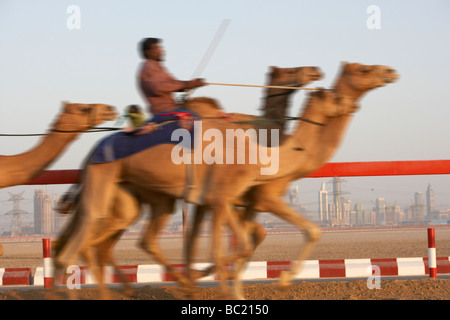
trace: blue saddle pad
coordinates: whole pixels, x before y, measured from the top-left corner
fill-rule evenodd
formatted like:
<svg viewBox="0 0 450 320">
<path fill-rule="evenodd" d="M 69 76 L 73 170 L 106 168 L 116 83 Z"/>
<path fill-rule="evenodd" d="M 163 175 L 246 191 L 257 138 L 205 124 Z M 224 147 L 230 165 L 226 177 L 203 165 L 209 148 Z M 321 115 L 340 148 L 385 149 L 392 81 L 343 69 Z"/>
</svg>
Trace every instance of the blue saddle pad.
<svg viewBox="0 0 450 320">
<path fill-rule="evenodd" d="M 163 125 L 156 130 L 148 134 L 136 135 L 124 132 L 115 133 L 101 140 L 99 144 L 94 149 L 90 157 L 90 162 L 96 164 L 111 162 L 134 154 L 157 145 L 164 144 L 180 144 L 180 141 L 171 141 L 172 132 L 175 130 L 180 128 L 178 121 L 174 121 Z M 172 112 L 163 112 L 155 115 L 149 122 L 161 123 L 166 121 L 177 120 L 177 116 L 177 112 L 189 112 L 195 119 L 196 115 L 186 109 L 180 108 Z M 193 134 L 191 134 L 190 146 L 193 146 Z"/>
</svg>

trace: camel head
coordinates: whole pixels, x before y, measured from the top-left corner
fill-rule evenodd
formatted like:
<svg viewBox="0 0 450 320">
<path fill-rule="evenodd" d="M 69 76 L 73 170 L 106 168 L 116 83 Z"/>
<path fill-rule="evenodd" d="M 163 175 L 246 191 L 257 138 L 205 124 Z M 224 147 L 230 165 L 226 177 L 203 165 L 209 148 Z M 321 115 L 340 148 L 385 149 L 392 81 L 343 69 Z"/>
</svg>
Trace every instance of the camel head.
<svg viewBox="0 0 450 320">
<path fill-rule="evenodd" d="M 319 90 L 310 93 L 308 101 L 307 106 L 311 104 L 318 105 L 320 106 L 320 111 L 324 117 L 328 118 L 332 118 L 347 115 L 355 112 L 359 109 L 354 99 L 347 96 L 341 96 L 336 92 L 332 90 L 319 89 Z"/>
<path fill-rule="evenodd" d="M 269 73 L 270 85 L 282 85 L 303 86 L 313 81 L 319 80 L 323 78 L 323 74 L 319 67 L 303 67 L 285 68 L 281 68 L 273 66 L 269 68 Z"/>
<path fill-rule="evenodd" d="M 269 67 L 268 80 L 268 84 L 274 86 L 282 86 L 301 87 L 313 81 L 319 80 L 324 76 L 319 67 L 304 67 L 280 68 L 272 66 L 273 67 Z M 271 124 L 283 130 L 285 126 L 285 121 L 280 119 L 284 119 L 287 113 L 289 106 L 289 98 L 296 90 L 272 88 L 268 88 L 266 91 L 266 98 L 261 108 L 263 110 L 263 117 L 270 119 L 278 119 L 278 121 Z"/>
<path fill-rule="evenodd" d="M 53 129 L 65 131 L 82 131 L 90 129 L 95 126 L 106 121 L 116 120 L 118 114 L 116 110 L 113 106 L 102 104 L 84 104 L 63 102 L 62 108 L 62 112 L 53 125 Z"/>
<path fill-rule="evenodd" d="M 399 76 L 395 69 L 387 66 L 379 65 L 366 65 L 358 63 L 343 63 L 341 74 L 337 82 L 336 87 L 341 89 L 345 87 L 348 93 L 349 93 L 356 98 L 370 90 L 387 85 L 387 84 L 396 82 L 398 80 Z"/>
</svg>

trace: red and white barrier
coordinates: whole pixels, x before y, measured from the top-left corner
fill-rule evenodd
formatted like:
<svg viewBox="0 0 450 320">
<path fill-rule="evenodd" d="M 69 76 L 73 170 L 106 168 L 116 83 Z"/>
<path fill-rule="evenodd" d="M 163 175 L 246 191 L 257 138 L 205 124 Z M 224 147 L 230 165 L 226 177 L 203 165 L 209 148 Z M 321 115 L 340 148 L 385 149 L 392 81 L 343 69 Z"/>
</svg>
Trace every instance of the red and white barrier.
<svg viewBox="0 0 450 320">
<path fill-rule="evenodd" d="M 32 268 L 0 268 L 0 285 L 31 285 L 32 283 Z"/>
<path fill-rule="evenodd" d="M 450 257 L 436 257 L 435 235 L 434 228 L 428 228 L 428 257 L 420 258 L 359 259 L 323 260 L 309 260 L 305 261 L 301 270 L 294 278 L 299 279 L 342 278 L 372 277 L 374 269 L 379 276 L 421 276 L 428 275 L 432 278 L 437 278 L 437 274 L 450 274 Z M 0 285 L 27 285 L 44 286 L 44 288 L 51 288 L 53 284 L 53 264 L 51 254 L 51 246 L 50 239 L 46 238 L 43 242 L 43 267 L 36 268 L 36 273 L 32 276 L 32 268 L 0 268 Z M 153 283 L 174 281 L 171 275 L 160 265 L 133 265 L 119 267 L 130 283 Z M 290 270 L 292 261 L 260 261 L 248 263 L 247 267 L 242 276 L 242 280 L 274 279 L 279 277 L 281 272 Z M 79 278 L 80 284 L 95 284 L 94 278 L 89 274 L 89 270 L 85 267 L 79 267 Z M 112 268 L 107 267 L 105 283 L 120 283 L 119 277 L 114 272 Z M 196 269 L 205 269 L 210 263 L 197 263 L 192 266 Z M 184 272 L 185 265 L 179 264 L 172 266 L 180 272 Z M 202 277 L 202 281 L 217 280 L 215 276 Z"/>
<path fill-rule="evenodd" d="M 428 228 L 428 256 L 429 270 L 429 274 L 430 278 L 437 278 L 437 269 L 436 256 L 435 235 L 435 229 L 433 228 Z"/>
<path fill-rule="evenodd" d="M 43 241 L 43 278 L 44 288 L 52 288 L 53 284 L 53 264 L 51 256 L 51 246 L 50 239 L 48 238 L 44 238 Z"/>
<path fill-rule="evenodd" d="M 428 262 L 428 258 L 413 257 L 409 258 L 367 259 L 318 260 L 305 260 L 302 270 L 294 278 L 299 279 L 342 278 L 366 278 L 372 275 L 372 270 L 379 270 L 379 276 L 425 276 L 429 274 Z M 136 265 L 120 266 L 120 269 L 131 283 L 153 283 L 170 282 L 175 280 L 165 270 L 161 265 Z M 290 270 L 292 261 L 258 261 L 256 262 L 250 262 L 243 274 L 242 280 L 275 279 L 279 277 L 280 273 L 285 270 Z M 436 274 L 450 274 L 450 257 L 438 257 L 436 260 Z M 81 267 L 80 284 L 95 284 L 95 280 L 89 273 L 85 267 Z M 120 283 L 120 280 L 111 268 L 106 268 L 106 283 Z M 36 275 L 34 278 L 34 285 L 42 285 L 43 281 L 38 279 L 38 270 L 43 268 L 37 268 Z M 210 265 L 209 263 L 196 263 L 193 268 L 202 269 Z M 218 279 L 212 275 L 201 279 L 201 281 L 213 281 Z M 184 268 L 183 264 L 174 265 L 176 270 L 183 272 Z"/>
<path fill-rule="evenodd" d="M 302 270 L 293 278 L 298 279 L 341 278 L 366 278 L 372 275 L 372 270 L 379 270 L 379 276 L 427 276 L 429 272 L 429 259 L 425 257 L 421 258 L 407 258 L 369 259 L 316 260 L 305 260 Z M 50 289 L 52 282 L 48 267 L 38 267 L 33 277 L 31 268 L 0 268 L 0 285 L 26 285 L 43 286 Z M 161 265 L 136 265 L 120 266 L 121 270 L 125 275 L 130 283 L 153 283 L 170 282 L 175 280 L 165 270 Z M 292 261 L 258 261 L 249 263 L 243 274 L 242 280 L 277 279 L 282 271 L 290 269 Z M 436 257 L 436 274 L 450 274 L 450 257 Z M 80 284 L 95 284 L 95 280 L 90 274 L 86 267 L 80 267 Z M 119 279 L 110 266 L 106 271 L 106 283 L 120 283 Z M 210 263 L 196 263 L 193 268 L 204 270 Z M 203 281 L 213 281 L 218 279 L 212 275 L 201 279 Z M 173 265 L 178 271 L 183 272 L 184 264 Z M 45 263 L 51 266 L 51 258 Z"/>
</svg>

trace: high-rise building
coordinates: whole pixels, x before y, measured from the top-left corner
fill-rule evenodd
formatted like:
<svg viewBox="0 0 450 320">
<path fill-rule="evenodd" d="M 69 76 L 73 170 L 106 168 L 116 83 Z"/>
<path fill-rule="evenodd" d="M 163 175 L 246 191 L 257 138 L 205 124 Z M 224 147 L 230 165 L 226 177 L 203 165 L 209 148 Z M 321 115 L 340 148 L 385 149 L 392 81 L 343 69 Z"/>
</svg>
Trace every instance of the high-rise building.
<svg viewBox="0 0 450 320">
<path fill-rule="evenodd" d="M 55 230 L 55 222 L 53 218 L 53 208 L 57 198 L 55 194 L 48 195 L 43 189 L 39 189 L 35 190 L 34 201 L 34 233 L 36 234 L 51 235 Z"/>
<path fill-rule="evenodd" d="M 427 215 L 428 219 L 431 219 L 432 215 L 435 210 L 435 199 L 434 190 L 430 183 L 427 188 L 426 195 L 426 201 Z"/>
<path fill-rule="evenodd" d="M 414 197 L 415 201 L 414 210 L 414 214 L 413 219 L 417 221 L 422 221 L 424 218 L 424 205 L 423 201 L 422 194 L 421 192 L 416 192 Z"/>
<path fill-rule="evenodd" d="M 45 195 L 44 190 L 38 189 L 40 190 L 35 190 L 34 199 L 34 233 L 37 234 L 41 234 L 41 227 L 42 223 L 41 222 L 41 218 L 43 210 L 43 205 L 44 197 Z"/>
<path fill-rule="evenodd" d="M 385 225 L 386 223 L 386 208 L 385 199 L 383 198 L 377 198 L 375 203 L 376 221 L 377 225 Z"/>
<path fill-rule="evenodd" d="M 356 203 L 352 212 L 353 213 L 352 218 L 350 222 L 350 225 L 356 226 L 360 226 L 364 224 L 363 207 L 360 203 Z"/>
<path fill-rule="evenodd" d="M 373 226 L 376 225 L 376 212 L 374 211 L 364 211 L 363 214 L 363 224 L 365 225 L 369 225 Z"/>
<path fill-rule="evenodd" d="M 385 225 L 397 225 L 400 220 L 400 213 L 401 211 L 400 206 L 394 205 L 392 206 L 386 206 L 386 214 Z"/>
<path fill-rule="evenodd" d="M 51 197 L 47 194 L 45 194 L 43 201 L 43 210 L 41 214 L 41 234 L 46 235 L 50 235 L 52 232 L 53 221 L 52 216 L 52 204 Z"/>
<path fill-rule="evenodd" d="M 342 203 L 342 219 L 341 217 L 340 225 L 349 225 L 350 223 L 350 219 L 352 208 L 352 200 L 349 199 L 345 200 L 343 198 Z"/>
<path fill-rule="evenodd" d="M 341 180 L 339 177 L 334 177 L 333 180 L 333 194 L 334 214 L 332 218 L 331 216 L 332 223 L 335 224 L 339 225 L 342 223 L 343 219 L 343 212 L 344 210 L 342 201 Z"/>
<path fill-rule="evenodd" d="M 329 220 L 328 200 L 328 193 L 325 187 L 325 182 L 323 182 L 322 185 L 321 189 L 319 192 L 319 211 L 318 213 L 320 222 L 328 222 Z"/>
</svg>

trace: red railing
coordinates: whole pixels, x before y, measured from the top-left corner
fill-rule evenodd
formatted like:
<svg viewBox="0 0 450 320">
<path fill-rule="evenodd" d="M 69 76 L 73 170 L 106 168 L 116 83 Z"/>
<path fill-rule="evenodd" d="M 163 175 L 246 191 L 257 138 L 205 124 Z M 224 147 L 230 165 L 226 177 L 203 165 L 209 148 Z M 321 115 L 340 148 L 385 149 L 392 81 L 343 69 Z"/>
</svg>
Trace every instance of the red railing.
<svg viewBox="0 0 450 320">
<path fill-rule="evenodd" d="M 318 170 L 308 176 L 309 178 L 332 177 L 336 176 L 341 177 L 374 176 L 387 176 L 410 175 L 433 175 L 450 174 L 450 160 L 424 160 L 422 161 L 389 161 L 367 162 L 352 162 L 328 163 Z M 39 176 L 27 183 L 27 185 L 60 184 L 70 184 L 77 183 L 80 176 L 81 170 L 50 170 L 44 172 Z"/>
</svg>

